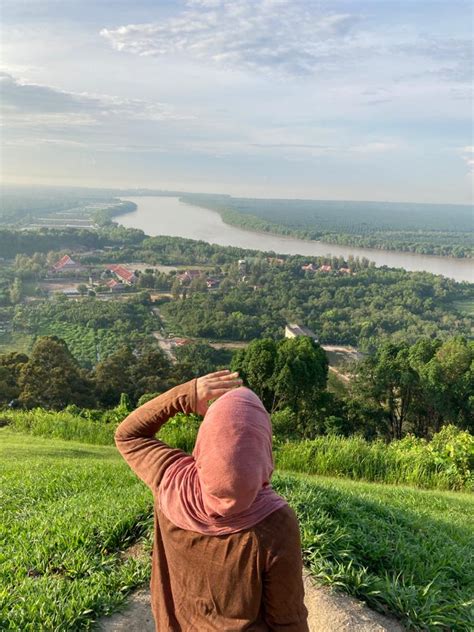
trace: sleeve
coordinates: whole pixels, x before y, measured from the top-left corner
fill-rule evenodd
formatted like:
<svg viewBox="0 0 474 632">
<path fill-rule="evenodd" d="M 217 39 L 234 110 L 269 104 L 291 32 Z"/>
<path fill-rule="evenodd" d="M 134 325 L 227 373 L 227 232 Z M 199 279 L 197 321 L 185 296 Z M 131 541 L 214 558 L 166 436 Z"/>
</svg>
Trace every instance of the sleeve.
<svg viewBox="0 0 474 632">
<path fill-rule="evenodd" d="M 123 457 L 135 474 L 155 493 L 158 488 L 166 468 L 178 459 L 188 456 L 183 450 L 172 448 L 165 443 L 153 437 L 167 420 L 179 412 L 190 413 L 196 410 L 196 378 L 181 385 L 177 386 L 137 408 L 124 419 L 116 429 L 114 437 L 116 446 Z"/>
<path fill-rule="evenodd" d="M 263 603 L 266 622 L 272 632 L 309 632 L 308 621 L 308 611 L 304 602 L 303 566 L 299 528 L 296 515 L 292 509 L 288 508 L 285 517 L 277 526 L 278 530 L 271 542 L 263 578 Z"/>
</svg>

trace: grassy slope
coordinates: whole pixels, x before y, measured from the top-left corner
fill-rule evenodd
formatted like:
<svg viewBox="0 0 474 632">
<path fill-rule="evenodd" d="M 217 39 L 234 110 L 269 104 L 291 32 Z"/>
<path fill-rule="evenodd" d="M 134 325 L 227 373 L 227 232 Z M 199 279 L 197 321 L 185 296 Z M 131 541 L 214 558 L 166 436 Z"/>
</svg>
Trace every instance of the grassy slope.
<svg viewBox="0 0 474 632">
<path fill-rule="evenodd" d="M 23 630 L 62 630 L 89 629 L 98 616 L 115 610 L 130 589 L 148 579 L 149 565 L 145 559 L 120 561 L 118 552 L 145 535 L 149 546 L 152 521 L 152 495 L 129 470 L 113 447 L 101 447 L 54 439 L 35 438 L 2 428 L 0 432 L 0 451 L 2 500 L 0 518 L 0 576 L 0 629 Z M 373 607 L 395 613 L 412 629 L 464 631 L 471 628 L 473 621 L 468 600 L 473 593 L 472 580 L 474 573 L 472 568 L 474 497 L 466 494 L 415 490 L 410 488 L 318 477 L 278 474 L 274 478 L 274 487 L 287 497 L 299 515 L 305 560 L 318 578 L 367 600 Z"/>
<path fill-rule="evenodd" d="M 126 593 L 146 579 L 149 572 L 147 562 L 129 559 L 122 564 L 117 553 L 139 537 L 149 532 L 152 524 L 152 495 L 125 465 L 114 448 L 86 445 L 74 442 L 30 437 L 0 429 L 0 486 L 2 490 L 0 521 L 0 629 L 29 631 L 90 629 L 97 616 L 109 613 L 125 600 Z"/>
</svg>

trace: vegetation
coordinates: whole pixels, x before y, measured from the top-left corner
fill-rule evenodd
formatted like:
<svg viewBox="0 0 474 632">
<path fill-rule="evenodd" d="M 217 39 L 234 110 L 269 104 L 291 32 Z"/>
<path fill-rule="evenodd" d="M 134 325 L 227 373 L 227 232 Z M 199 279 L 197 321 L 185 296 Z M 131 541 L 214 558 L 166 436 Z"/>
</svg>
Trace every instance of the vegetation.
<svg viewBox="0 0 474 632">
<path fill-rule="evenodd" d="M 424 491 L 403 487 L 317 477 L 277 475 L 272 478 L 272 485 L 276 491 L 286 497 L 298 516 L 301 530 L 304 561 L 317 581 L 335 586 L 365 601 L 374 609 L 397 615 L 409 630 L 468 632 L 474 627 L 474 571 L 472 554 L 474 526 L 474 499 L 472 495 L 446 492 Z"/>
<path fill-rule="evenodd" d="M 125 301 L 102 301 L 94 297 L 85 297 L 80 301 L 70 301 L 62 294 L 49 301 L 40 301 L 16 306 L 13 313 L 12 324 L 14 331 L 30 334 L 33 338 L 46 335 L 55 335 L 64 339 L 73 354 L 83 366 L 90 368 L 113 353 L 120 346 L 127 343 L 136 345 L 148 338 L 159 325 L 157 318 L 150 313 L 149 302 L 145 294 L 132 297 Z"/>
<path fill-rule="evenodd" d="M 345 437 L 330 435 L 304 441 L 288 441 L 285 429 L 281 427 L 281 412 L 272 414 L 275 458 L 276 465 L 280 470 L 340 477 L 391 484 L 403 484 L 428 489 L 474 491 L 474 435 L 448 424 L 429 441 L 409 435 L 388 444 L 380 440 L 368 442 L 359 436 Z M 84 409 L 72 405 L 60 413 L 37 408 L 29 410 L 5 411 L 0 414 L 0 425 L 5 424 L 13 431 L 30 434 L 34 436 L 83 442 L 96 445 L 114 445 L 114 433 L 117 426 L 131 410 L 130 405 L 123 402 L 114 408 L 105 411 Z M 200 417 L 178 414 L 164 425 L 158 435 L 160 439 L 173 446 L 189 452 L 193 449 L 200 423 Z"/>
<path fill-rule="evenodd" d="M 460 257 L 470 257 L 474 256 L 472 218 L 470 206 L 452 205 L 373 202 L 261 199 L 235 198 L 229 196 L 186 194 L 181 198 L 187 202 L 219 212 L 225 222 L 247 229 L 294 236 L 298 238 L 320 240 L 329 243 L 379 249 L 407 251 L 424 254 Z"/>
<path fill-rule="evenodd" d="M 374 351 L 383 340 L 415 342 L 422 336 L 430 337 L 452 335 L 456 333 L 471 335 L 472 319 L 456 310 L 451 301 L 472 298 L 473 286 L 467 283 L 460 284 L 446 278 L 425 273 L 409 273 L 405 271 L 372 267 L 367 260 L 352 260 L 348 263 L 337 259 L 315 259 L 316 266 L 329 262 L 334 270 L 328 273 L 305 272 L 302 267 L 308 260 L 301 257 L 287 257 L 281 265 L 274 265 L 262 256 L 247 260 L 245 275 L 240 274 L 236 263 L 228 267 L 227 275 L 217 291 L 187 292 L 181 300 L 162 302 L 160 310 L 172 329 L 186 336 L 228 340 L 250 340 L 264 337 L 281 338 L 287 322 L 301 322 L 312 329 L 322 343 L 353 345 L 366 352 Z M 353 273 L 349 274 L 337 272 L 343 265 L 349 265 Z"/>
<path fill-rule="evenodd" d="M 0 432 L 0 456 L 2 463 L 2 501 L 0 509 L 0 541 L 2 545 L 0 572 L 0 630 L 41 630 L 54 632 L 78 629 L 90 629 L 98 616 L 109 614 L 125 601 L 126 594 L 149 578 L 149 556 L 137 560 L 132 558 L 122 559 L 121 551 L 144 536 L 150 550 L 153 511 L 150 493 L 129 469 L 114 449 L 41 438 L 25 442 L 25 437 L 2 428 Z"/>
<path fill-rule="evenodd" d="M 0 625 L 1 629 L 52 630 L 91 629 L 98 617 L 116 610 L 132 589 L 148 579 L 153 509 L 152 495 L 127 467 L 113 447 L 101 447 L 35 437 L 34 442 L 3 427 L 0 432 L 4 497 L 1 509 L 0 534 L 4 556 L 1 568 Z M 472 603 L 474 569 L 472 565 L 473 497 L 467 494 L 428 491 L 327 478 L 277 474 L 272 479 L 273 487 L 287 498 L 300 520 L 304 561 L 315 577 L 367 601 L 372 608 L 397 615 L 409 629 L 466 632 L 473 628 Z M 145 539 L 145 554 L 137 559 L 120 553 L 139 539 Z"/>
<path fill-rule="evenodd" d="M 322 436 L 312 440 L 280 443 L 276 451 L 276 465 L 279 469 L 311 474 L 346 477 L 352 479 L 383 483 L 412 485 L 419 488 L 474 491 L 474 437 L 469 433 L 461 430 L 452 425 L 447 425 L 429 441 L 410 435 L 387 444 L 380 440 L 369 442 L 360 437 Z"/>
</svg>

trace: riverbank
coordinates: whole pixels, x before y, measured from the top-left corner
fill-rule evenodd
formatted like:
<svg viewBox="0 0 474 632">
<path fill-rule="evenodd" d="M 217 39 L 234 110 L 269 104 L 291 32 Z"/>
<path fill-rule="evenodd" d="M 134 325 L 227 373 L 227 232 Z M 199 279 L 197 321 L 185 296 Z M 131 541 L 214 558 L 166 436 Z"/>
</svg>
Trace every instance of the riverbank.
<svg viewBox="0 0 474 632">
<path fill-rule="evenodd" d="M 142 196 L 125 198 L 137 204 L 136 211 L 119 216 L 119 223 L 126 227 L 142 229 L 149 236 L 168 235 L 203 241 L 224 246 L 233 246 L 251 250 L 309 257 L 334 256 L 346 259 L 352 256 L 371 260 L 379 267 L 401 268 L 410 271 L 424 271 L 461 281 L 474 282 L 474 277 L 472 261 L 467 259 L 459 259 L 355 247 L 343 246 L 279 235 L 238 228 L 224 222 L 218 212 L 182 201 L 177 197 Z"/>
</svg>

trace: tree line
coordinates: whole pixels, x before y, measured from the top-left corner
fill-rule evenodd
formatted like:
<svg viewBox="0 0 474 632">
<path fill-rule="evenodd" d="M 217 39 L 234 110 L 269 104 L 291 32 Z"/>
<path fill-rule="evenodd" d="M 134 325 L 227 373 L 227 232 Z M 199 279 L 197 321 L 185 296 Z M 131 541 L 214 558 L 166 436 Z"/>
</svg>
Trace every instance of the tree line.
<svg viewBox="0 0 474 632">
<path fill-rule="evenodd" d="M 134 347 L 124 344 L 90 370 L 82 368 L 63 340 L 55 335 L 38 338 L 30 355 L 14 352 L 0 355 L 0 405 L 26 408 L 41 407 L 57 411 L 69 406 L 106 409 L 117 405 L 125 397 L 131 406 L 136 406 L 179 383 L 223 367 L 239 371 L 245 383 L 259 395 L 272 416 L 275 432 L 287 439 L 314 438 L 321 435 L 361 436 L 369 440 L 381 438 L 387 441 L 401 438 L 409 432 L 419 437 L 429 438 L 448 423 L 474 433 L 474 344 L 461 337 L 444 340 L 422 338 L 412 345 L 384 343 L 376 353 L 352 366 L 352 379 L 348 388 L 337 392 L 328 389 L 328 360 L 321 346 L 308 336 L 279 340 L 257 339 L 231 357 L 227 352 L 217 351 L 202 343 L 188 345 L 177 351 L 177 361 L 172 363 L 157 345 L 146 340 Z"/>
</svg>

